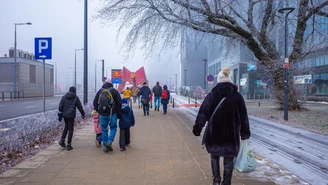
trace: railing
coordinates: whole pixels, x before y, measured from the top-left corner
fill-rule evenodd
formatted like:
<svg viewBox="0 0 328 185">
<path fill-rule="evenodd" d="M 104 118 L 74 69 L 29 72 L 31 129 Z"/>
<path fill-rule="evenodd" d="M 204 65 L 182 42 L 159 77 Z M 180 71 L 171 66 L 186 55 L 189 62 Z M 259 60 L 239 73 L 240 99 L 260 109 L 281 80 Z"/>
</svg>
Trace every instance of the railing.
<svg viewBox="0 0 328 185">
<path fill-rule="evenodd" d="M 245 100 L 271 100 L 269 101 L 274 100 L 274 96 L 272 94 L 260 93 L 257 93 L 253 94 L 242 94 Z"/>
<path fill-rule="evenodd" d="M 13 99 L 18 99 L 23 98 L 24 100 L 24 91 L 1 91 L 1 100 L 4 101 L 6 99 L 12 100 Z M 17 95 L 15 98 L 16 93 Z"/>
</svg>

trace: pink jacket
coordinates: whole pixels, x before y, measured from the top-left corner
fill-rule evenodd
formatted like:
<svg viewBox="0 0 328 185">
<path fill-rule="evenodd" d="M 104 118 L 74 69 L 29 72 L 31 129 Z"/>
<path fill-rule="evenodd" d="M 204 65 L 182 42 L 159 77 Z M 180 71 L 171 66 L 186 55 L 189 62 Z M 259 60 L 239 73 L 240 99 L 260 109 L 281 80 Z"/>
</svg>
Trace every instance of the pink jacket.
<svg viewBox="0 0 328 185">
<path fill-rule="evenodd" d="M 93 117 L 94 125 L 94 130 L 96 134 L 98 134 L 102 133 L 102 129 L 99 121 L 99 114 L 95 114 L 91 117 Z"/>
</svg>

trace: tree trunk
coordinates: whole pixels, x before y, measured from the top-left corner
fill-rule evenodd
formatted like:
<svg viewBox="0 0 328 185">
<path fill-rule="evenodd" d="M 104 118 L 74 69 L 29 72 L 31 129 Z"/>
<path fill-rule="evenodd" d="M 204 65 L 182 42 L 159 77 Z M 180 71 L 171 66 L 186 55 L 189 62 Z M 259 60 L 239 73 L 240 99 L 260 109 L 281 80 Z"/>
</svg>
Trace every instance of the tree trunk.
<svg viewBox="0 0 328 185">
<path fill-rule="evenodd" d="M 275 95 L 277 102 L 278 108 L 280 109 L 284 109 L 284 69 L 282 68 L 277 68 L 279 69 L 275 69 L 272 75 L 273 75 L 273 94 Z M 293 79 L 291 75 L 288 75 L 288 109 L 291 110 L 296 110 L 301 108 L 301 104 L 298 102 L 299 96 L 299 94 L 296 89 L 294 84 Z"/>
</svg>

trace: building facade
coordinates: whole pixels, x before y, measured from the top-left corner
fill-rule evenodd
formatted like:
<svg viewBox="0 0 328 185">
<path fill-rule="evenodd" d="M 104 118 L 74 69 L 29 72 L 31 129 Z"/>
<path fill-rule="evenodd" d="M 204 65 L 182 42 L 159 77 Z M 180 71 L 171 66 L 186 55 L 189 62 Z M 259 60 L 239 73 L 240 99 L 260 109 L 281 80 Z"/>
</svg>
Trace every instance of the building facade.
<svg viewBox="0 0 328 185">
<path fill-rule="evenodd" d="M 19 97 L 43 97 L 43 63 L 39 61 L 35 60 L 33 54 L 30 54 L 22 52 L 17 52 L 17 92 L 17 96 L 19 91 Z M 0 57 L 0 91 L 4 94 L 6 98 L 9 98 L 11 93 L 14 94 L 14 58 L 13 49 L 10 49 L 9 53 L 9 57 Z M 45 90 L 45 96 L 54 96 L 54 66 L 50 64 L 46 63 L 45 66 L 45 81 L 46 85 Z"/>
</svg>

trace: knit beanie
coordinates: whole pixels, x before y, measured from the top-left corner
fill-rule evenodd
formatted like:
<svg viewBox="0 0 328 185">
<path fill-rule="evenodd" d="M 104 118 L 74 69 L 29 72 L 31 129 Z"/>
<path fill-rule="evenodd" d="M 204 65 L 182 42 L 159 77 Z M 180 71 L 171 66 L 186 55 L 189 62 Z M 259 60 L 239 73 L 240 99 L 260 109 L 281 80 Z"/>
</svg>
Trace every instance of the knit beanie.
<svg viewBox="0 0 328 185">
<path fill-rule="evenodd" d="M 75 93 L 76 95 L 76 88 L 73 86 L 71 86 L 69 90 L 69 92 Z"/>
<path fill-rule="evenodd" d="M 232 81 L 230 77 L 230 70 L 228 66 L 225 66 L 218 75 L 218 77 L 217 82 L 219 83 L 228 82 L 232 83 Z"/>
</svg>

